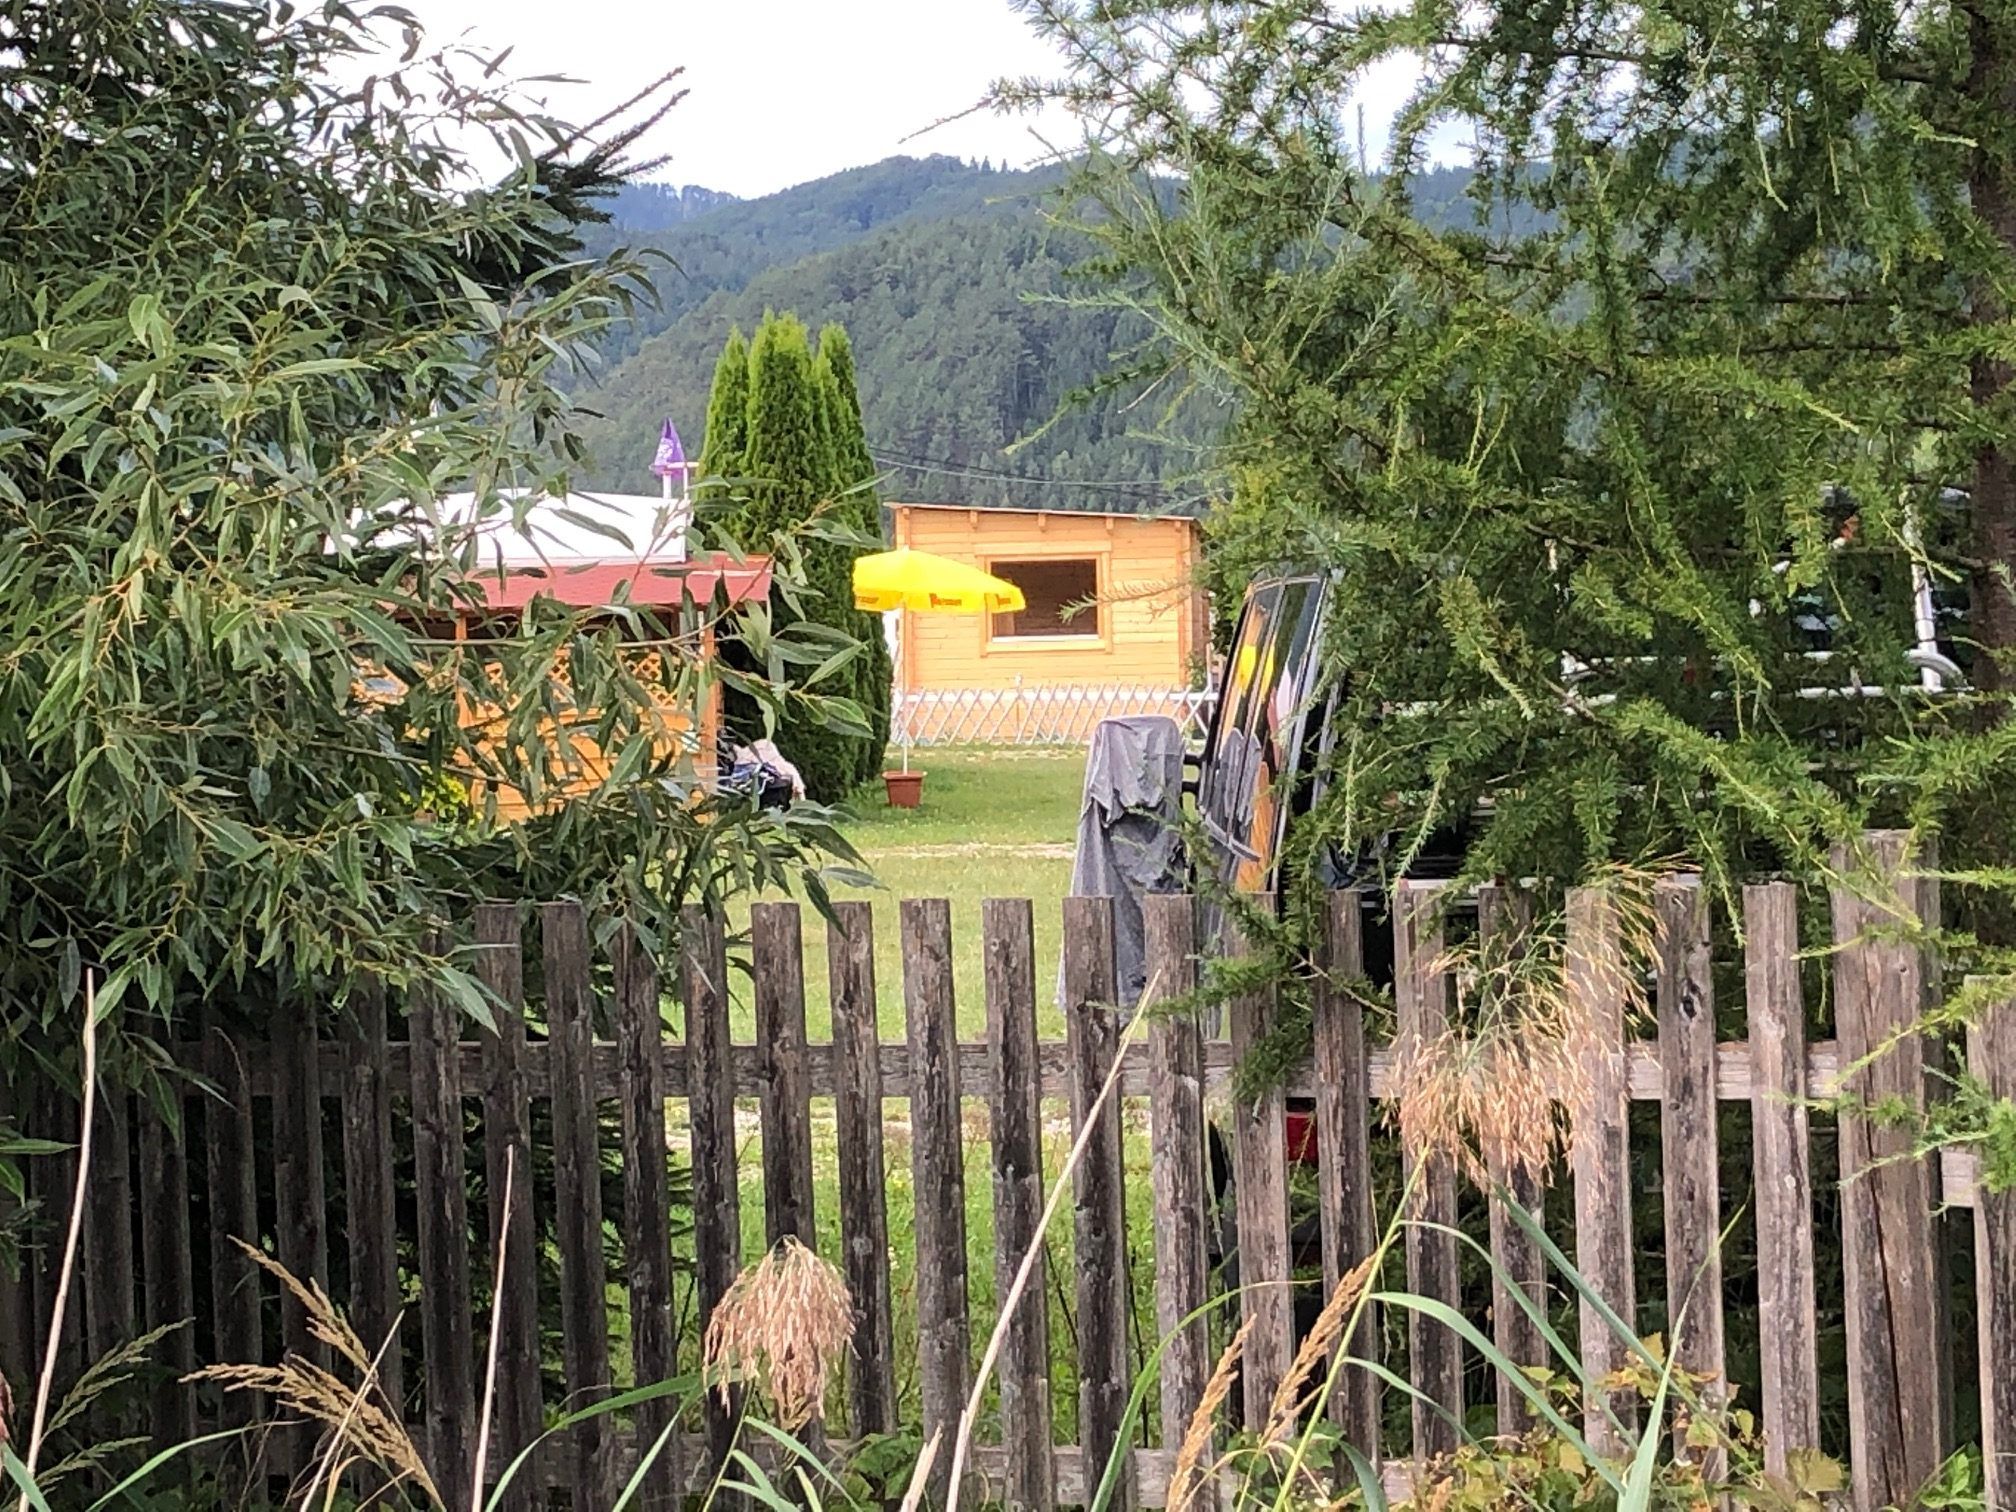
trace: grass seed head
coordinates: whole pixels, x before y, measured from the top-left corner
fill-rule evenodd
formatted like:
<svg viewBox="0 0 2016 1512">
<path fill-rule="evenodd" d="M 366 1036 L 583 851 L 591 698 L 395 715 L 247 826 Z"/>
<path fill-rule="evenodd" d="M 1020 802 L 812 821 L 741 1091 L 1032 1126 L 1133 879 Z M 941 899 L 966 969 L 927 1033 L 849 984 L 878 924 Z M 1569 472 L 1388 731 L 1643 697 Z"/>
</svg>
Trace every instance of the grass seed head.
<svg viewBox="0 0 2016 1512">
<path fill-rule="evenodd" d="M 240 1251 L 272 1276 L 302 1304 L 311 1335 L 329 1347 L 337 1359 L 357 1371 L 357 1381 L 346 1381 L 327 1369 L 291 1354 L 274 1366 L 251 1364 L 218 1364 L 194 1371 L 185 1380 L 217 1382 L 225 1391 L 252 1391 L 316 1424 L 340 1442 L 345 1460 L 364 1459 L 379 1467 L 395 1484 L 411 1484 L 439 1506 L 443 1499 L 399 1412 L 387 1404 L 369 1352 L 318 1284 L 304 1282 L 259 1249 L 239 1240 Z"/>
<path fill-rule="evenodd" d="M 1266 1427 L 1260 1438 L 1266 1447 L 1285 1441 L 1323 1383 L 1318 1373 L 1323 1371 L 1354 1314 L 1359 1299 L 1380 1257 L 1376 1251 L 1343 1277 L 1298 1350 L 1290 1368 L 1278 1386 L 1270 1404 Z"/>
<path fill-rule="evenodd" d="M 1199 1466 L 1210 1441 L 1215 1415 L 1229 1394 L 1237 1375 L 1239 1361 L 1255 1319 L 1250 1316 L 1235 1333 L 1216 1363 L 1199 1403 L 1186 1428 L 1173 1468 L 1167 1496 L 1167 1512 L 1185 1512 L 1203 1481 Z"/>
<path fill-rule="evenodd" d="M 829 1373 L 851 1340 L 854 1324 L 853 1302 L 837 1269 L 788 1235 L 774 1249 L 739 1275 L 710 1318 L 705 1339 L 705 1373 L 725 1398 L 736 1381 L 754 1385 L 769 1398 L 782 1428 L 793 1431 L 822 1414 Z"/>
<path fill-rule="evenodd" d="M 1589 996 L 1621 1000 L 1627 1016 L 1643 1011 L 1647 968 L 1657 957 L 1659 944 L 1654 889 L 1679 863 L 1607 864 L 1590 884 L 1604 899 L 1603 933 L 1608 937 L 1591 956 L 1569 952 L 1565 918 L 1560 912 L 1521 928 L 1498 931 L 1447 952 L 1432 968 L 1455 983 L 1456 1007 L 1451 1029 L 1431 1036 L 1405 1036 L 1396 1046 L 1396 1114 L 1403 1145 L 1418 1158 L 1444 1157 L 1484 1187 L 1519 1175 L 1543 1182 L 1572 1138 L 1575 1121 L 1592 1113 L 1591 1061 L 1610 1051 L 1597 1043 Z"/>
</svg>

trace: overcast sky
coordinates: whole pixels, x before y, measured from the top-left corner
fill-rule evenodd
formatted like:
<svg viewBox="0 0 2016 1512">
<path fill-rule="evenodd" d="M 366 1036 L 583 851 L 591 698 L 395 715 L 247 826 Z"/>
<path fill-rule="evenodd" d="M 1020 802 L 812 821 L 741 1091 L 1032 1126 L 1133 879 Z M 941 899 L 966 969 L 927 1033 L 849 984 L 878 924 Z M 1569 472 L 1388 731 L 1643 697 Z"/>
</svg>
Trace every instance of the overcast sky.
<svg viewBox="0 0 2016 1512">
<path fill-rule="evenodd" d="M 1044 153 L 1029 121 L 985 114 L 926 131 L 933 123 L 969 109 L 997 76 L 1056 73 L 1056 58 L 1003 0 L 525 0 L 404 0 L 437 45 L 460 38 L 493 50 L 516 45 L 506 69 L 515 75 L 562 73 L 582 82 L 547 91 L 553 113 L 576 122 L 592 119 L 666 70 L 682 65 L 688 94 L 650 144 L 673 159 L 651 177 L 755 196 L 899 153 L 937 153 L 1023 165 Z"/>
</svg>

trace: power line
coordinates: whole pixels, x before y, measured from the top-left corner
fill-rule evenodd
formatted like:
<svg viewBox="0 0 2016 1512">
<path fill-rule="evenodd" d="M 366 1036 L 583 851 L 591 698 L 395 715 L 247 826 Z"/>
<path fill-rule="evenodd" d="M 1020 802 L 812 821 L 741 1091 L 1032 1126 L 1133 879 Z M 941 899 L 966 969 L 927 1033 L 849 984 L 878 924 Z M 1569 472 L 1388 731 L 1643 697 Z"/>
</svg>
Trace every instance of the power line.
<svg viewBox="0 0 2016 1512">
<path fill-rule="evenodd" d="M 1037 485 L 1052 489 L 1075 488 L 1131 493 L 1157 499 L 1165 498 L 1168 492 L 1161 485 L 1133 480 L 1083 479 L 1006 471 L 953 462 L 949 459 L 917 458 L 886 451 L 870 451 L 876 462 L 908 471 L 981 480 Z"/>
</svg>

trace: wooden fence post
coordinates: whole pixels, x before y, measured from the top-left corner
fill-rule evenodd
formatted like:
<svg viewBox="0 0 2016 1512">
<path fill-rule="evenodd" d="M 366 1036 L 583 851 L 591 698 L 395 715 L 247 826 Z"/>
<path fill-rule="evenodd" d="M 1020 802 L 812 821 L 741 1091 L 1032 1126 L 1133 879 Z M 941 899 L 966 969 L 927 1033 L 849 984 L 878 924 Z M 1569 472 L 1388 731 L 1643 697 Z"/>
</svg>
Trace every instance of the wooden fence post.
<svg viewBox="0 0 2016 1512">
<path fill-rule="evenodd" d="M 45 1232 L 45 1255 L 58 1255 L 75 1195 L 78 1172 L 81 1107 L 76 1100 L 58 1091 L 53 1083 L 45 1079 L 31 1095 L 28 1134 L 63 1146 L 59 1151 L 28 1162 L 29 1195 L 49 1217 L 50 1226 Z M 31 1314 L 37 1321 L 39 1347 L 31 1373 L 23 1379 L 30 1392 L 41 1370 L 51 1331 L 56 1335 L 56 1382 L 75 1382 L 87 1365 L 83 1288 L 75 1283 L 69 1288 L 67 1305 L 60 1319 L 55 1315 L 58 1265 L 48 1263 L 28 1268 Z M 255 1290 L 259 1272 L 234 1251 L 232 1256 L 252 1273 Z M 256 1240 L 257 1224 L 248 1224 L 247 1232 Z M 246 1178 L 250 1186 L 249 1153 Z"/>
<path fill-rule="evenodd" d="M 93 1157 L 86 1194 L 86 1225 L 78 1260 L 85 1309 L 87 1352 L 94 1362 L 134 1338 L 135 1280 L 130 1125 L 131 1096 L 101 1071 L 97 1090 Z M 121 1436 L 130 1426 L 101 1399 L 89 1411 L 86 1422 L 107 1437 Z"/>
<path fill-rule="evenodd" d="M 614 1015 L 620 1070 L 624 1190 L 624 1252 L 628 1267 L 633 1382 L 640 1388 L 666 1381 L 676 1375 L 676 1348 L 671 1311 L 671 1250 L 662 1030 L 658 972 L 631 925 L 622 926 L 613 942 Z M 669 1512 L 681 1503 L 683 1489 L 677 1443 L 667 1436 L 641 1489 L 640 1506 L 648 1512 Z M 640 1466 L 674 1423 L 676 1403 L 666 1396 L 640 1403 L 635 1412 L 635 1459 Z"/>
<path fill-rule="evenodd" d="M 1852 1487 L 1855 1505 L 1863 1512 L 1907 1503 L 1945 1459 L 1949 1438 L 1950 1372 L 1944 1368 L 1943 1250 L 1936 1228 L 1937 1191 L 1928 1161 L 1909 1158 L 1913 1133 L 1844 1110 L 1840 1130 Z M 1925 1043 L 1909 1030 L 1926 1006 L 1928 966 L 1921 947 L 1906 936 L 1922 919 L 1924 879 L 1907 874 L 1916 865 L 1906 833 L 1886 830 L 1865 836 L 1865 850 L 1838 845 L 1833 854 L 1833 908 L 1835 1012 L 1844 1091 L 1857 1104 L 1895 1099 L 1922 1108 L 1926 1095 Z"/>
<path fill-rule="evenodd" d="M 1237 1267 L 1242 1317 L 1253 1325 L 1241 1363 L 1241 1385 L 1246 1427 L 1255 1432 L 1262 1430 L 1275 1392 L 1291 1366 L 1294 1347 L 1288 1226 L 1285 1096 L 1278 1082 L 1257 1098 L 1236 1100 L 1231 1120 L 1237 1219 Z M 1240 996 L 1229 1007 L 1230 1049 L 1235 1062 L 1242 1061 L 1273 1030 L 1277 1012 L 1272 985 Z M 1253 947 L 1234 918 L 1228 917 L 1231 953 L 1250 956 Z M 1253 895 L 1247 900 L 1250 907 L 1265 912 L 1273 906 L 1270 896 Z"/>
<path fill-rule="evenodd" d="M 526 1038 L 521 917 L 515 903 L 479 904 L 474 914 L 475 974 L 494 997 L 495 1032 L 482 1037 L 483 1123 L 491 1253 L 505 1252 L 503 1287 L 493 1295 L 493 1307 L 503 1309 L 498 1328 L 500 1361 L 536 1361 L 540 1354 L 537 1285 L 539 1265 L 529 1099 L 523 1073 Z M 543 1432 L 543 1402 L 538 1369 L 520 1368 L 499 1371 L 492 1465 L 499 1471 Z M 515 1512 L 529 1512 L 538 1502 L 545 1458 L 535 1450 L 507 1492 L 507 1505 Z M 511 1205 L 508 1214 L 503 1207 L 507 1165 L 511 1173 Z"/>
<path fill-rule="evenodd" d="M 1491 1280 L 1493 1341 L 1508 1360 L 1523 1368 L 1545 1368 L 1552 1363 L 1538 1323 L 1518 1301 L 1513 1288 L 1544 1311 L 1546 1304 L 1546 1272 L 1540 1246 L 1512 1216 L 1513 1206 L 1537 1223 L 1542 1216 L 1544 1193 L 1538 1175 L 1525 1167 L 1509 1168 L 1495 1144 L 1486 1152 L 1487 1170 L 1493 1185 L 1488 1204 L 1489 1240 L 1495 1263 Z M 1478 889 L 1479 924 L 1485 964 L 1492 974 L 1513 969 L 1524 954 L 1531 925 L 1532 897 L 1525 888 L 1492 884 Z M 1500 1371 L 1495 1373 L 1497 1426 L 1501 1434 L 1522 1433 L 1537 1420 L 1529 1401 Z M 1519 1011 L 1515 1001 L 1503 1005 L 1509 1012 Z"/>
<path fill-rule="evenodd" d="M 1658 943 L 1656 1010 L 1664 1098 L 1661 1103 L 1662 1157 L 1670 1347 L 1677 1365 L 1708 1380 L 1710 1399 L 1726 1399 L 1720 1206 L 1717 1071 L 1718 1038 L 1712 989 L 1708 902 L 1698 874 L 1660 879 L 1653 890 Z M 1727 1457 L 1717 1452 L 1703 1460 L 1710 1480 L 1721 1479 Z M 1676 1453 L 1688 1453 L 1683 1431 L 1676 1429 Z"/>
<path fill-rule="evenodd" d="M 753 903 L 751 910 L 755 1019 L 767 1245 L 774 1247 L 788 1236 L 815 1252 L 818 1246 L 814 1212 L 813 1165 L 801 918 L 796 902 Z M 798 1439 L 820 1460 L 827 1454 L 823 1422 L 816 1416 L 800 1429 Z"/>
<path fill-rule="evenodd" d="M 219 1094 L 205 1103 L 209 1232 L 215 1358 L 222 1364 L 264 1364 L 260 1305 L 261 1271 L 238 1247 L 238 1240 L 257 1246 L 260 1235 L 256 1199 L 252 1089 L 241 1049 L 217 1023 L 215 1012 L 206 1005 L 199 1013 L 203 1025 L 204 1065 Z M 259 1420 L 258 1400 L 251 1392 L 225 1393 L 220 1406 L 220 1427 L 242 1427 Z"/>
<path fill-rule="evenodd" d="M 773 1246 L 788 1235 L 816 1250 L 801 923 L 799 907 L 794 902 L 754 903 L 751 908 L 755 1011 L 767 1240 Z"/>
<path fill-rule="evenodd" d="M 1587 1102 L 1575 1110 L 1573 1152 L 1577 1271 L 1628 1330 L 1636 1330 L 1628 1127 L 1629 1087 L 1623 1016 L 1628 987 L 1616 902 L 1601 888 L 1581 887 L 1568 892 L 1566 929 L 1567 985 L 1572 1015 L 1589 1038 Z M 1579 1307 L 1581 1364 L 1592 1380 L 1601 1380 L 1626 1362 L 1630 1345 L 1586 1298 Z M 1622 1392 L 1605 1402 L 1593 1396 L 1585 1405 L 1585 1433 L 1592 1447 L 1605 1454 L 1622 1453 L 1627 1443 L 1618 1426 L 1635 1422 L 1635 1408 Z"/>
<path fill-rule="evenodd" d="M 990 1092 L 997 1301 L 1004 1301 L 1026 1254 L 1042 1239 L 1040 1222 L 1044 1201 L 1032 906 L 1027 899 L 985 899 L 982 906 L 988 1039 L 993 1050 Z M 1041 1257 L 1008 1326 L 999 1359 L 1000 1408 L 1006 1466 L 1000 1493 L 1004 1505 L 1019 1512 L 1048 1512 L 1055 1504 L 1051 1425 L 1046 1279 Z"/>
<path fill-rule="evenodd" d="M 949 903 L 943 899 L 906 899 L 901 906 L 903 973 L 909 1041 L 916 1283 L 922 1431 L 927 1444 L 935 1434 L 941 1440 L 926 1495 L 942 1503 L 948 1486 L 952 1444 L 968 1387 L 970 1328 L 968 1303 L 961 1110 Z"/>
<path fill-rule="evenodd" d="M 1166 1341 L 1160 1376 L 1161 1437 L 1165 1448 L 1179 1444 L 1202 1401 L 1211 1366 L 1210 1318 L 1196 1315 L 1209 1299 L 1207 1227 L 1211 1200 L 1207 1181 L 1202 1030 L 1194 1013 L 1152 1016 L 1149 1027 L 1149 1074 L 1152 1191 L 1155 1208 L 1155 1287 L 1157 1331 Z M 1152 1013 L 1159 1002 L 1188 996 L 1196 986 L 1194 900 L 1188 896 L 1151 895 L 1143 899 L 1145 984 L 1141 1010 Z"/>
<path fill-rule="evenodd" d="M 1449 1030 L 1449 975 L 1444 963 L 1443 886 L 1438 883 L 1402 880 L 1395 894 L 1395 981 L 1399 1053 L 1416 1055 L 1432 1047 Z M 1409 1291 L 1461 1308 L 1460 1276 L 1454 1227 L 1457 1219 L 1455 1173 L 1450 1156 L 1403 1150 L 1403 1167 L 1414 1190 L 1414 1205 L 1404 1240 Z M 1409 1311 L 1409 1377 L 1422 1394 L 1412 1404 L 1413 1449 L 1417 1462 L 1455 1451 L 1460 1441 L 1464 1409 L 1462 1342 L 1453 1331 L 1419 1313 Z"/>
<path fill-rule="evenodd" d="M 344 1054 L 340 1091 L 350 1274 L 349 1299 L 353 1326 L 368 1349 L 379 1352 L 378 1382 L 386 1400 L 404 1407 L 402 1340 L 385 1347 L 398 1319 L 397 1228 L 393 1186 L 392 1087 L 389 1063 L 385 993 L 381 981 L 366 978 L 354 986 L 338 1023 Z"/>
<path fill-rule="evenodd" d="M 835 1110 L 843 1269 L 857 1316 L 849 1357 L 848 1385 L 852 1429 L 857 1436 L 888 1432 L 896 1425 L 883 1122 L 883 1094 L 871 907 L 866 902 L 835 902 L 827 936 L 830 1010 L 834 1046 Z"/>
<path fill-rule="evenodd" d="M 0 1266 L 0 1373 L 16 1393 L 25 1393 L 41 1369 L 41 1324 L 37 1312 L 33 1272 L 24 1258 L 11 1273 Z M 32 1137 L 36 1132 L 32 1097 L 24 1097 L 23 1079 L 9 1079 L 0 1090 L 5 1096 L 4 1105 L 16 1119 L 18 1132 Z M 20 1222 L 26 1191 L 19 1197 L 0 1190 L 0 1221 L 10 1225 Z M 32 1182 L 34 1171 L 32 1164 L 20 1168 L 24 1183 Z"/>
<path fill-rule="evenodd" d="M 145 1199 L 139 1204 L 143 1247 L 142 1268 L 146 1328 L 182 1324 L 156 1346 L 163 1373 L 151 1397 L 149 1428 L 157 1451 L 198 1436 L 195 1390 L 183 1378 L 196 1367 L 193 1276 L 188 1182 L 186 1104 L 177 1083 L 169 1083 L 169 1093 L 176 1122 L 171 1126 L 156 1108 L 142 1108 L 139 1129 L 140 1180 Z"/>
<path fill-rule="evenodd" d="M 2012 1341 L 2016 1341 L 2016 1190 L 1990 1192 L 1982 1181 L 1975 1191 L 1976 1272 L 1980 1384 L 1986 1507 L 2004 1509 L 2016 1507 L 2016 1360 L 2012 1360 Z M 1968 1031 L 1969 1071 L 1997 1099 L 2016 1099 L 2016 1003 L 2006 999 L 1992 1005 Z"/>
<path fill-rule="evenodd" d="M 1124 1430 L 1130 1382 L 1128 1336 L 1131 1311 L 1128 1283 L 1123 1151 L 1117 1095 L 1097 1111 L 1095 1128 L 1074 1176 L 1074 1227 L 1078 1311 L 1080 1440 L 1089 1489 L 1095 1487 L 1115 1454 L 1126 1456 L 1112 1505 L 1122 1510 L 1136 1503 L 1133 1468 Z M 1072 1119 L 1075 1132 L 1094 1122 L 1094 1106 L 1122 1044 L 1114 951 L 1112 898 L 1075 896 L 1064 899 L 1063 1006 L 1070 1055 Z"/>
<path fill-rule="evenodd" d="M 1374 1211 L 1370 1150 L 1371 1117 L 1368 1058 L 1359 985 L 1364 974 L 1362 896 L 1356 888 L 1332 893 L 1326 900 L 1314 1005 L 1313 1054 L 1315 1070 L 1319 1199 L 1325 1295 L 1333 1296 L 1342 1279 L 1371 1255 L 1379 1240 Z M 1376 1464 L 1381 1457 L 1381 1381 L 1371 1370 L 1351 1369 L 1342 1374 L 1329 1400 L 1329 1414 L 1352 1444 Z M 1368 1304 L 1355 1331 L 1339 1345 L 1350 1356 L 1377 1361 L 1379 1332 L 1377 1306 Z M 1363 1289 L 1376 1290 L 1376 1277 Z"/>
<path fill-rule="evenodd" d="M 680 938 L 682 995 L 684 1001 L 695 1236 L 695 1271 L 701 1333 L 738 1275 L 742 1260 L 735 1124 L 735 1094 L 730 1027 L 726 948 L 721 922 L 702 907 L 691 904 L 682 910 Z M 739 1390 L 726 1394 L 707 1389 L 703 1405 L 709 1441 L 708 1475 L 719 1473 L 731 1449 L 740 1408 Z"/>
<path fill-rule="evenodd" d="M 279 1261 L 299 1280 L 326 1286 L 328 1274 L 327 1199 L 324 1169 L 317 1021 L 314 1003 L 297 991 L 276 1002 L 272 1027 L 274 1175 L 276 1240 Z M 330 1352 L 311 1336 L 307 1312 L 290 1291 L 281 1289 L 282 1346 L 287 1351 L 326 1369 Z M 306 1429 L 297 1435 L 296 1469 L 308 1463 L 316 1434 Z"/>
<path fill-rule="evenodd" d="M 459 1019 L 453 1006 L 439 990 L 415 988 L 409 1018 L 419 1272 L 423 1287 L 420 1303 L 425 1373 L 425 1416 L 432 1472 L 448 1506 L 466 1505 L 471 1500 L 476 1406 L 462 1105 L 457 1048 Z M 446 941 L 435 940 L 432 948 L 445 955 Z"/>
<path fill-rule="evenodd" d="M 593 1003 L 589 935 L 580 903 L 561 901 L 541 904 L 542 950 L 549 1035 L 557 1245 L 560 1261 L 562 1350 L 566 1389 L 571 1403 L 584 1405 L 611 1385 L 606 1295 L 607 1271 L 603 1247 L 598 1115 L 593 1069 Z M 575 1465 L 569 1480 L 575 1512 L 594 1512 L 611 1498 L 606 1419 L 594 1417 L 570 1429 Z"/>
<path fill-rule="evenodd" d="M 1819 1447 L 1819 1387 L 1805 1017 L 1798 956 L 1798 892 L 1790 882 L 1746 886 L 1746 991 L 1753 1070 L 1752 1131 L 1758 1253 L 1758 1317 L 1761 1363 L 1761 1427 L 1766 1470 L 1784 1475 L 1793 1451 Z"/>
</svg>

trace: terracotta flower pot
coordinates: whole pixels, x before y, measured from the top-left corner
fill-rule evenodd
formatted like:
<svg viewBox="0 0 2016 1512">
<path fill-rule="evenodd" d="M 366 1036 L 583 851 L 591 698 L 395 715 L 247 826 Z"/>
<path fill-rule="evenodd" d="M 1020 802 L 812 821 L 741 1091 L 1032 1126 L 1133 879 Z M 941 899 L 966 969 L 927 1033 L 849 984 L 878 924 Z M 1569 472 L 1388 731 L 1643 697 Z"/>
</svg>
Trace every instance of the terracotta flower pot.
<svg viewBox="0 0 2016 1512">
<path fill-rule="evenodd" d="M 884 778 L 888 804 L 894 808 L 914 809 L 919 806 L 925 773 L 921 771 L 900 772 L 896 771 L 885 771 Z"/>
</svg>

